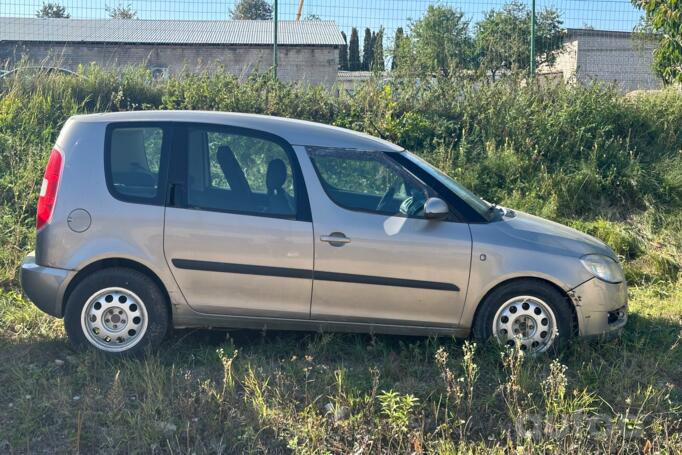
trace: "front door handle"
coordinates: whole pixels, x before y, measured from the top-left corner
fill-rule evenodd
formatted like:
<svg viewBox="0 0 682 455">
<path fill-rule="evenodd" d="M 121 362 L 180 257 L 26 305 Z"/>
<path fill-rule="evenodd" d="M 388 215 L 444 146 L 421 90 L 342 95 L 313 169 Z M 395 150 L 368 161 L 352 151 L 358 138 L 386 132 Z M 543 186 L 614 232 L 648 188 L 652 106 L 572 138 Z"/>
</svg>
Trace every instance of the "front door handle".
<svg viewBox="0 0 682 455">
<path fill-rule="evenodd" d="M 320 236 L 320 240 L 323 242 L 327 242 L 332 246 L 339 247 L 351 242 L 351 239 L 347 237 L 343 233 L 339 232 L 333 232 L 332 234 Z"/>
</svg>

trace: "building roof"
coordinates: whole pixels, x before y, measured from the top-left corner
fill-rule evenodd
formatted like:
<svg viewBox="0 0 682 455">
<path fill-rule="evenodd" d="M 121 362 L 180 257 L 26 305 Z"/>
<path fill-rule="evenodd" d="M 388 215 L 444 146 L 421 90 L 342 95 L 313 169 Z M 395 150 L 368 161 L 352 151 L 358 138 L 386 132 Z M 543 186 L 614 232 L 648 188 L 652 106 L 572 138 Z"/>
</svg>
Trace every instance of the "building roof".
<svg viewBox="0 0 682 455">
<path fill-rule="evenodd" d="M 104 123 L 138 121 L 161 122 L 193 122 L 224 125 L 253 129 L 267 132 L 281 137 L 292 145 L 344 148 L 366 151 L 403 151 L 403 148 L 384 140 L 367 134 L 329 125 L 307 121 L 273 116 L 255 114 L 206 111 L 175 111 L 151 110 L 149 111 L 134 111 L 79 115 L 72 117 L 73 121 L 95 123 Z"/>
<path fill-rule="evenodd" d="M 595 29 L 575 28 L 566 28 L 566 34 L 568 38 L 586 36 L 599 37 L 622 38 L 629 38 L 633 36 L 633 32 L 627 31 L 622 31 L 600 30 Z"/>
<path fill-rule="evenodd" d="M 248 45 L 273 45 L 273 21 L 248 20 L 236 21 L 111 19 L 72 19 L 0 17 L 0 41 L 78 42 L 105 43 L 165 44 Z M 297 46 L 338 46 L 345 43 L 339 29 L 334 21 L 303 20 L 305 21 L 278 21 L 278 44 Z"/>
</svg>

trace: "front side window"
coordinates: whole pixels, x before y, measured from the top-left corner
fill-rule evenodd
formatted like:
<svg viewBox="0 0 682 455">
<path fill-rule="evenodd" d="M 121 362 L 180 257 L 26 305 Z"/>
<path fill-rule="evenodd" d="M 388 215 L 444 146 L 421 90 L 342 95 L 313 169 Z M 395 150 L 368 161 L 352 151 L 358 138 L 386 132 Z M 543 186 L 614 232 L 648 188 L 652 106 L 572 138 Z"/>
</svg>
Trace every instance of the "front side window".
<svg viewBox="0 0 682 455">
<path fill-rule="evenodd" d="M 389 159 L 382 152 L 373 152 L 325 148 L 308 148 L 308 153 L 326 192 L 332 201 L 343 208 L 380 214 L 392 215 L 399 214 L 411 217 L 423 217 L 423 206 L 429 195 L 428 187 Z"/>
<path fill-rule="evenodd" d="M 297 207 L 291 160 L 283 145 L 267 139 L 228 131 L 197 127 L 191 127 L 188 132 L 188 164 L 187 168 L 188 196 L 188 206 L 210 210 L 279 216 L 295 216 Z"/>
<path fill-rule="evenodd" d="M 439 169 L 431 165 L 421 158 L 409 152 L 402 152 L 401 155 L 418 166 L 424 171 L 443 185 L 483 218 L 489 221 L 493 219 L 494 213 L 491 209 L 493 206 L 457 182 Z"/>
<path fill-rule="evenodd" d="M 162 150 L 163 136 L 163 129 L 156 126 L 122 126 L 112 128 L 110 132 L 108 159 L 108 170 L 112 190 L 117 196 L 142 200 L 152 200 L 158 197 L 159 191 L 159 174 Z"/>
</svg>

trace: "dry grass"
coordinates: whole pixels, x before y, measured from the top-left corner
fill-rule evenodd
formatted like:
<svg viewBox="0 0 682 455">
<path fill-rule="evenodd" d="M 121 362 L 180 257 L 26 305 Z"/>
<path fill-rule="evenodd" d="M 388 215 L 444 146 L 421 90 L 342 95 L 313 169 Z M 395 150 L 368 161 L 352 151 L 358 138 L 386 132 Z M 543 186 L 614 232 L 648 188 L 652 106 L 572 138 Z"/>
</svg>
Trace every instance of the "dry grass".
<svg viewBox="0 0 682 455">
<path fill-rule="evenodd" d="M 0 302 L 0 451 L 12 453 L 56 452 L 111 453 L 149 452 L 162 453 L 370 453 L 551 452 L 673 453 L 682 450 L 681 430 L 682 388 L 682 285 L 632 289 L 632 318 L 622 338 L 599 342 L 576 341 L 559 358 L 524 358 L 513 352 L 502 353 L 494 346 L 478 346 L 448 339 L 409 337 L 242 331 L 227 332 L 187 331 L 174 333 L 160 352 L 149 353 L 143 359 L 109 359 L 95 353 L 72 353 L 59 322 L 42 314 L 15 292 L 4 292 Z"/>
<path fill-rule="evenodd" d="M 227 74 L 184 76 L 157 83 L 144 68 L 134 68 L 119 74 L 88 66 L 79 77 L 49 75 L 0 81 L 0 283 L 0 453 L 289 453 L 471 453 L 475 452 L 552 453 L 682 453 L 682 340 L 682 215 L 682 94 L 674 89 L 629 100 L 605 86 L 521 86 L 512 79 L 485 85 L 453 79 L 426 84 L 396 80 L 389 84 L 369 80 L 355 96 L 336 97 L 320 88 L 281 84 L 264 77 L 241 82 Z M 632 296 L 632 317 L 622 338 L 596 343 L 578 340 L 557 358 L 526 359 L 492 346 L 475 346 L 448 339 L 276 332 L 177 332 L 157 351 L 141 359 L 109 359 L 94 353 L 72 353 L 59 320 L 45 316 L 17 293 L 16 272 L 19 259 L 33 248 L 35 203 L 46 157 L 64 120 L 76 113 L 161 108 L 217 110 L 260 113 L 314 120 L 364 131 L 392 140 L 430 160 L 487 199 L 572 225 L 608 242 L 624 260 Z"/>
</svg>

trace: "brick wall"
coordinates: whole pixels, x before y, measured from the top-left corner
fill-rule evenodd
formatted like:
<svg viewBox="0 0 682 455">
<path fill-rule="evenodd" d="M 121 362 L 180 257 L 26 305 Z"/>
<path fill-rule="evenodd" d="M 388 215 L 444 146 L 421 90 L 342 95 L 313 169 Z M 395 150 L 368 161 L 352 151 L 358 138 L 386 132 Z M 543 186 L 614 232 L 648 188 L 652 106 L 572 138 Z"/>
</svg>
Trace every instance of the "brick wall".
<svg viewBox="0 0 682 455">
<path fill-rule="evenodd" d="M 105 68 L 116 68 L 131 65 L 144 65 L 151 68 L 166 68 L 170 75 L 184 70 L 195 72 L 206 70 L 210 71 L 222 66 L 228 71 L 238 76 L 245 76 L 255 71 L 268 71 L 272 64 L 272 48 L 268 46 L 201 46 L 73 43 L 65 44 L 30 42 L 0 42 L 0 64 L 10 66 L 25 57 L 33 65 L 43 63 L 68 69 L 75 70 L 79 64 L 88 64 L 94 62 Z M 338 49 L 331 47 L 279 46 L 278 77 L 285 81 L 303 81 L 330 86 L 335 82 L 338 64 Z"/>
</svg>

